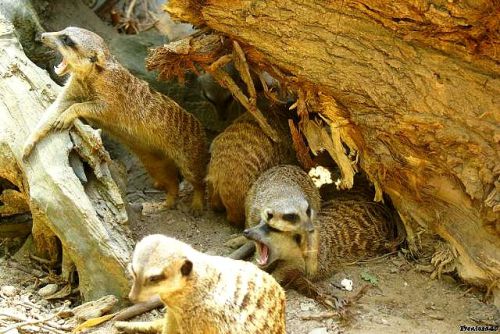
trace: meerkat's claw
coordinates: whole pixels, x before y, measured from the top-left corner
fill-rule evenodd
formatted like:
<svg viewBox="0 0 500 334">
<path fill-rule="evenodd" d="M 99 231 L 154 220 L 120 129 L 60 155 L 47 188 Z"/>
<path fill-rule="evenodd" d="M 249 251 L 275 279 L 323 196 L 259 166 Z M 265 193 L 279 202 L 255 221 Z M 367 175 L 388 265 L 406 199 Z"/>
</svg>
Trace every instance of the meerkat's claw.
<svg viewBox="0 0 500 334">
<path fill-rule="evenodd" d="M 168 193 L 165 201 L 162 206 L 162 208 L 167 209 L 174 209 L 176 205 L 176 196 L 173 196 L 169 194 Z"/>
<path fill-rule="evenodd" d="M 52 126 L 54 130 L 63 130 L 67 129 L 72 126 L 73 122 L 73 120 L 71 120 L 61 115 L 62 116 L 59 116 Z"/>
<path fill-rule="evenodd" d="M 196 218 L 201 216 L 203 212 L 203 206 L 200 210 L 200 208 L 194 208 L 193 205 L 188 205 L 184 203 L 180 203 L 178 206 L 178 209 L 184 213 L 188 215 L 192 216 Z"/>
<path fill-rule="evenodd" d="M 190 207 L 190 212 L 193 216 L 198 217 L 202 214 L 204 210 L 203 203 L 194 203 L 194 200 Z"/>
</svg>

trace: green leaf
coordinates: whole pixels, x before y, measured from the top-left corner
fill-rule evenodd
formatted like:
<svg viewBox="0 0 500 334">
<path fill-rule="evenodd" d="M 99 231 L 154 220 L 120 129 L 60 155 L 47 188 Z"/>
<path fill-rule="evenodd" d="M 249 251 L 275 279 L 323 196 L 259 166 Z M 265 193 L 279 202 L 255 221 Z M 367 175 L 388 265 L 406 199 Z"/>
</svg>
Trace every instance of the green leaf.
<svg viewBox="0 0 500 334">
<path fill-rule="evenodd" d="M 362 279 L 366 281 L 372 283 L 370 284 L 376 285 L 378 284 L 378 280 L 377 277 L 367 272 L 362 272 L 360 275 Z"/>
</svg>

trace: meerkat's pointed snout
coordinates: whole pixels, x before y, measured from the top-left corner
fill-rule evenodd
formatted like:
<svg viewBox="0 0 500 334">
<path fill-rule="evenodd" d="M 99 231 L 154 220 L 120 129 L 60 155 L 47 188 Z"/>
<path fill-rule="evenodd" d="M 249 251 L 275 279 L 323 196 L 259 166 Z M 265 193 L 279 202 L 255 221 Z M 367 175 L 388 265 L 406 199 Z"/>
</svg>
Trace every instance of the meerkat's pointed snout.
<svg viewBox="0 0 500 334">
<path fill-rule="evenodd" d="M 52 32 L 44 32 L 46 33 L 42 33 L 39 37 L 40 41 L 45 45 L 51 48 L 56 48 L 56 46 L 57 46 L 55 42 L 56 38 L 56 33 Z"/>
<path fill-rule="evenodd" d="M 208 255 L 197 251 L 187 244 L 178 240 L 161 235 L 150 235 L 141 240 L 135 247 L 130 267 L 134 282 L 128 298 L 134 303 L 146 301 L 158 297 L 168 308 L 163 325 L 163 333 L 208 333 L 229 334 L 236 333 L 259 334 L 263 333 L 276 334 L 285 334 L 285 306 L 286 300 L 284 291 L 272 276 L 258 269 L 255 265 L 241 261 L 236 261 L 223 257 Z"/>
<path fill-rule="evenodd" d="M 266 228 L 266 222 L 262 220 L 259 224 L 253 227 L 245 229 L 243 232 L 243 234 L 247 239 L 252 240 L 259 240 L 261 235 L 265 232 Z"/>
</svg>

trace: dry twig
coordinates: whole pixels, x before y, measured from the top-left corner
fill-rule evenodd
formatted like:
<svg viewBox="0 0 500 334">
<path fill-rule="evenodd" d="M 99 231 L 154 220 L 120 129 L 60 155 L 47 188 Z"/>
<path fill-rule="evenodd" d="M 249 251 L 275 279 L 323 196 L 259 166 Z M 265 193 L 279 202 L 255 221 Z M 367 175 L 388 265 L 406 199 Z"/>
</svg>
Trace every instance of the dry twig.
<svg viewBox="0 0 500 334">
<path fill-rule="evenodd" d="M 0 316 L 11 318 L 21 322 L 12 325 L 0 330 L 0 334 L 6 333 L 14 329 L 17 329 L 26 326 L 30 326 L 34 325 L 48 331 L 60 334 L 66 333 L 58 329 L 52 327 L 49 321 L 57 317 L 64 309 L 67 305 L 67 303 L 63 303 L 65 304 L 55 313 L 48 317 L 41 319 L 31 319 L 18 317 L 10 314 L 4 313 L 0 313 Z"/>
<path fill-rule="evenodd" d="M 163 304 L 159 297 L 156 297 L 145 303 L 137 304 L 133 305 L 118 312 L 116 314 L 112 319 L 114 321 L 119 321 L 126 320 L 141 314 L 148 312 L 161 306 L 163 306 Z"/>
<path fill-rule="evenodd" d="M 243 106 L 246 110 L 252 114 L 259 124 L 264 133 L 275 142 L 277 142 L 280 140 L 275 130 L 271 127 L 262 113 L 256 105 L 255 101 L 250 100 L 244 94 L 235 82 L 230 76 L 230 75 L 221 69 L 214 66 L 215 62 L 212 66 L 204 66 L 205 70 L 213 76 L 218 82 L 222 86 L 228 89 L 232 94 Z"/>
</svg>

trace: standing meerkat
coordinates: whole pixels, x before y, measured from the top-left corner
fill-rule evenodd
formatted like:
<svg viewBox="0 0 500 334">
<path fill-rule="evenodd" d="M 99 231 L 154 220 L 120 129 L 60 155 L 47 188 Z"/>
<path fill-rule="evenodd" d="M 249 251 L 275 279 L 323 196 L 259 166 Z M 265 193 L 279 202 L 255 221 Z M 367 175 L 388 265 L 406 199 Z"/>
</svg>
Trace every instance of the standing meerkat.
<svg viewBox="0 0 500 334">
<path fill-rule="evenodd" d="M 264 133 L 255 119 L 248 113 L 243 114 L 232 124 L 214 139 L 210 147 L 211 156 L 207 176 L 207 182 L 209 193 L 209 200 L 212 207 L 217 210 L 225 209 L 228 221 L 236 226 L 243 226 L 245 219 L 245 210 L 244 206 L 246 195 L 253 183 L 261 173 L 274 166 L 281 164 L 294 163 L 296 158 L 287 125 L 287 120 L 276 111 L 270 110 L 265 114 L 268 120 L 279 134 L 280 142 L 274 142 Z"/>
<path fill-rule="evenodd" d="M 103 39 L 91 31 L 74 27 L 69 27 L 61 31 L 42 34 L 42 42 L 61 53 L 63 60 L 54 70 L 60 76 L 70 73 L 69 78 L 62 91 L 40 121 L 35 130 L 29 137 L 25 145 L 23 157 L 27 158 L 37 143 L 52 130 L 60 130 L 70 127 L 75 119 L 82 117 L 102 127 L 127 146 L 138 156 L 155 182 L 155 186 L 167 192 L 166 206 L 170 208 L 174 205 L 179 191 L 179 173 L 194 186 L 192 208 L 196 211 L 202 210 L 204 201 L 204 180 L 208 158 L 205 132 L 200 122 L 192 115 L 184 110 L 170 98 L 155 91 L 144 81 L 135 77 L 113 57 Z"/>
<path fill-rule="evenodd" d="M 202 253 L 195 250 L 189 245 L 175 239 L 160 235 L 149 235 L 137 244 L 129 268 L 133 276 L 133 285 L 129 295 L 130 300 L 134 302 L 146 301 L 158 294 L 168 309 L 162 325 L 162 334 L 228 334 L 235 333 L 258 334 L 285 334 L 285 292 L 272 276 L 262 271 L 250 263 Z"/>
</svg>

